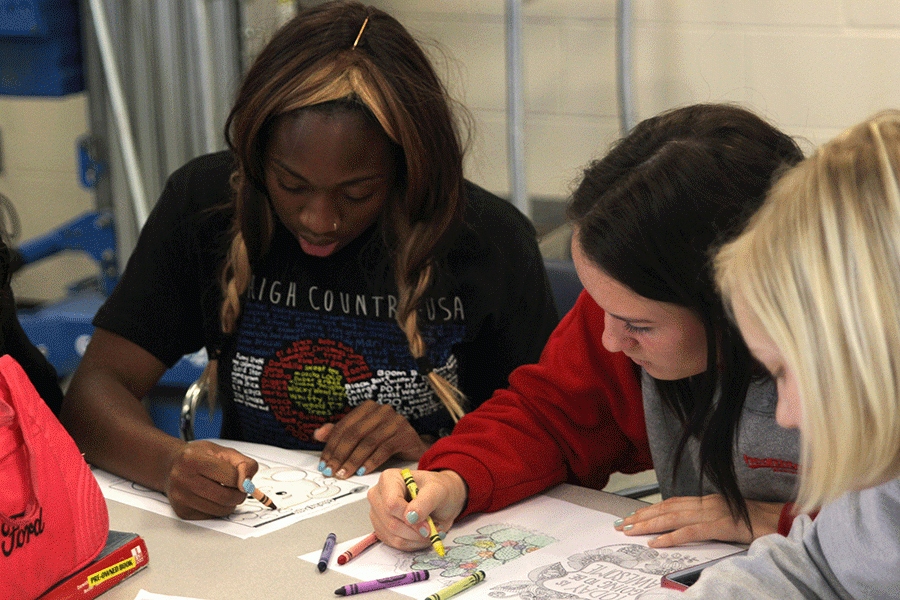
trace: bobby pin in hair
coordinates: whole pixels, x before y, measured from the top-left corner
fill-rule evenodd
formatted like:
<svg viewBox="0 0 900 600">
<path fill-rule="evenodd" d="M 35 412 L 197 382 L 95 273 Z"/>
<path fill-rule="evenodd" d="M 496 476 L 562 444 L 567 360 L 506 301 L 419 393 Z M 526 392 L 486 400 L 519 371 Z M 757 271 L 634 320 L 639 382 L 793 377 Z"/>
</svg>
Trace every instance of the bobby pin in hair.
<svg viewBox="0 0 900 600">
<path fill-rule="evenodd" d="M 352 49 L 355 49 L 359 41 L 368 22 L 369 18 L 368 16 L 367 16 L 364 21 L 355 40 L 353 44 Z"/>
</svg>

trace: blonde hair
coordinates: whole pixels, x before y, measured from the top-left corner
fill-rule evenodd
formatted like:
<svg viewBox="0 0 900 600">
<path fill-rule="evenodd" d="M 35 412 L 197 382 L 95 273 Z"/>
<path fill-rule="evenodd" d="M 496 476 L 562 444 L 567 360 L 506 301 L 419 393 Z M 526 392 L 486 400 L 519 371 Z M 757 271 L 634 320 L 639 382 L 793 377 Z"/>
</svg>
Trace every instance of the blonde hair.
<svg viewBox="0 0 900 600">
<path fill-rule="evenodd" d="M 226 125 L 226 139 L 239 164 L 232 178 L 235 214 L 232 240 L 220 279 L 223 296 L 221 322 L 224 333 L 233 332 L 241 311 L 241 299 L 252 278 L 252 264 L 269 250 L 275 217 L 265 195 L 265 157 L 272 130 L 280 117 L 305 110 L 356 110 L 373 119 L 402 153 L 397 189 L 386 202 L 379 224 L 392 261 L 398 292 L 397 320 L 421 373 L 456 422 L 464 413 L 465 396 L 432 368 L 419 325 L 419 308 L 435 278 L 437 259 L 461 226 L 464 207 L 462 165 L 463 150 L 446 90 L 423 51 L 402 25 L 383 11 L 354 2 L 324 2 L 305 10 L 278 31 L 257 58 L 241 85 Z"/>
<path fill-rule="evenodd" d="M 716 279 L 726 301 L 737 296 L 755 316 L 797 376 L 801 407 L 801 480 L 797 508 L 807 512 L 847 492 L 876 485 L 900 475 L 900 200 L 900 111 L 884 112 L 848 130 L 795 167 L 776 183 L 764 204 L 740 236 L 722 248 L 715 260 Z"/>
</svg>

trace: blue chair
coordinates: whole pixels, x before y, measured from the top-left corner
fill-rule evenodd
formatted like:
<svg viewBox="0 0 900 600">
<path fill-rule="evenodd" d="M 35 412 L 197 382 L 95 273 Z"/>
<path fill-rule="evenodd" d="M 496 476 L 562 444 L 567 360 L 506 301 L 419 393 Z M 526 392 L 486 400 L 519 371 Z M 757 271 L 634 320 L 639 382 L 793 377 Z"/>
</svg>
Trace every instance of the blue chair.
<svg viewBox="0 0 900 600">
<path fill-rule="evenodd" d="M 572 309 L 583 288 L 572 262 L 568 260 L 554 259 L 544 261 L 545 267 L 558 312 L 561 318 Z"/>
</svg>

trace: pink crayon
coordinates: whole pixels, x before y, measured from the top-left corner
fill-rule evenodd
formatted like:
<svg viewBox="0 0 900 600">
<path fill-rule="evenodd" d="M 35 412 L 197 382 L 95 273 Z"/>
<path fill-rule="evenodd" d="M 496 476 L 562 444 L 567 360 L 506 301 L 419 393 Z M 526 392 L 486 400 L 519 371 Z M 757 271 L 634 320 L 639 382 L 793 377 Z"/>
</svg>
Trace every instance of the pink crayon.
<svg viewBox="0 0 900 600">
<path fill-rule="evenodd" d="M 346 585 L 335 590 L 335 595 L 344 596 L 362 593 L 372 591 L 423 581 L 429 579 L 429 571 L 424 570 L 410 572 L 405 574 L 392 576 L 369 581 Z"/>
</svg>

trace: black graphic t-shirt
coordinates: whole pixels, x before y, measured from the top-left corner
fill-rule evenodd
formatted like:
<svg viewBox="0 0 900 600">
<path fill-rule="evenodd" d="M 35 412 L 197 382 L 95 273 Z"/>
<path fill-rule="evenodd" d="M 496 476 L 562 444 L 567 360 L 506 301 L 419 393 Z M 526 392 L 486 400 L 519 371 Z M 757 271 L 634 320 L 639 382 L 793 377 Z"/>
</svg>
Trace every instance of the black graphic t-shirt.
<svg viewBox="0 0 900 600">
<path fill-rule="evenodd" d="M 335 422 L 367 399 L 390 405 L 421 433 L 440 435 L 452 429 L 452 418 L 418 371 L 402 331 L 396 323 L 397 293 L 377 224 L 331 257 L 307 256 L 287 230 L 277 223 L 270 249 L 253 267 L 253 279 L 243 298 L 242 312 L 234 335 L 222 336 L 219 326 L 220 293 L 216 278 L 229 238 L 230 210 L 221 207 L 229 193 L 230 156 L 221 153 L 196 159 L 174 174 L 145 227 L 120 283 L 94 319 L 95 325 L 124 336 L 171 366 L 184 354 L 205 348 L 219 359 L 219 398 L 224 414 L 222 437 L 295 448 L 320 448 L 311 435 L 322 423 Z M 500 387 L 517 365 L 536 361 L 557 319 L 532 226 L 514 207 L 469 183 L 467 190 L 466 226 L 441 263 L 441 273 L 420 312 L 420 329 L 434 369 L 462 390 L 473 409 Z"/>
</svg>

